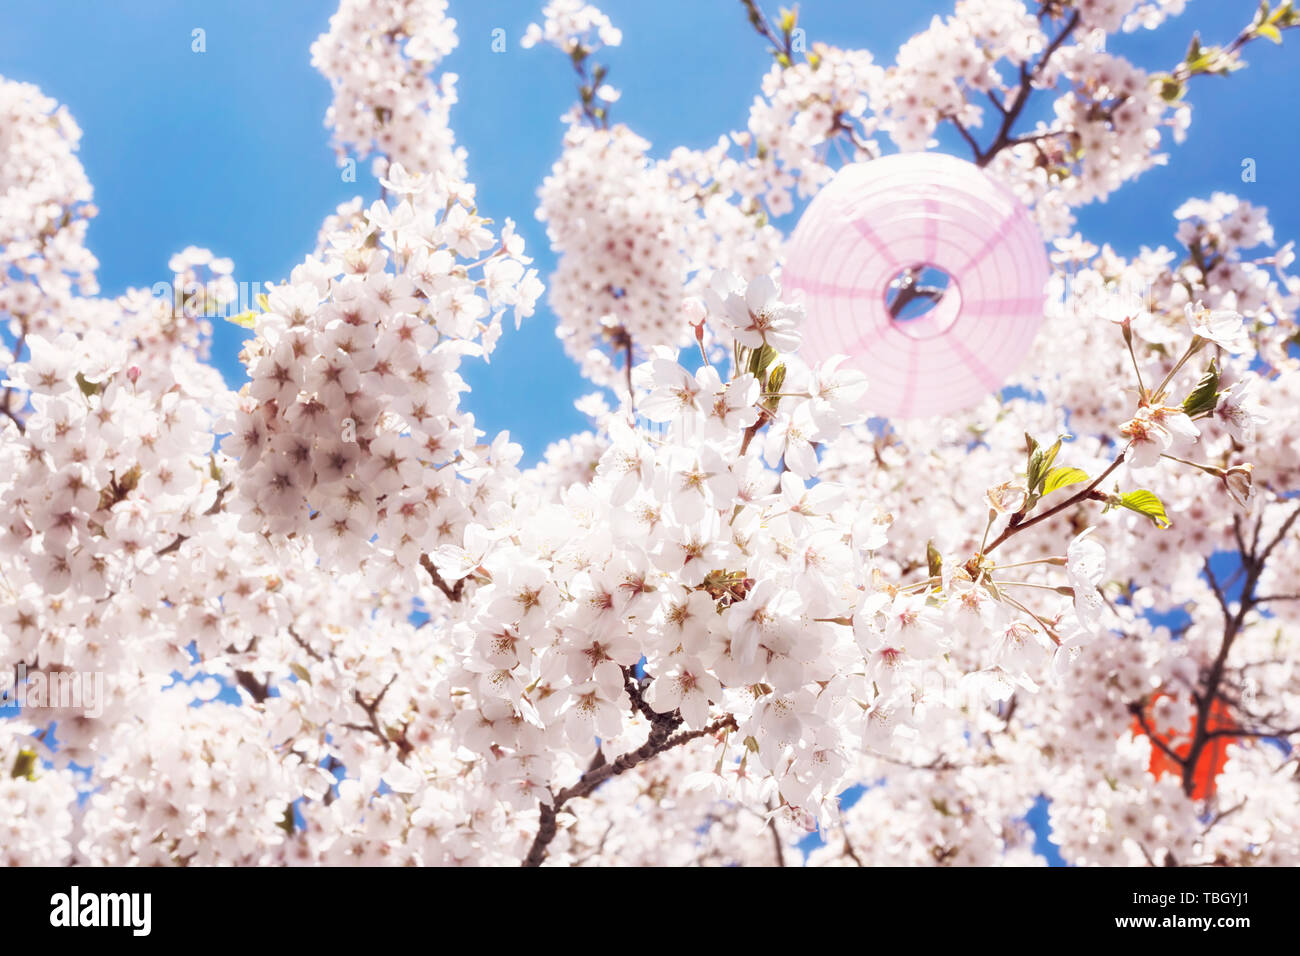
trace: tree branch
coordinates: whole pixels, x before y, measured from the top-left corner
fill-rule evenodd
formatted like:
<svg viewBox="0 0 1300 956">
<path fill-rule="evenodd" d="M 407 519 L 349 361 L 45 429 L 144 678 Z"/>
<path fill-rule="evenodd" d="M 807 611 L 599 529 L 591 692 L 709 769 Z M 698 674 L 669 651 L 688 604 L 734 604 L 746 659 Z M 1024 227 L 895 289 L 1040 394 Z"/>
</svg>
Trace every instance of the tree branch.
<svg viewBox="0 0 1300 956">
<path fill-rule="evenodd" d="M 1028 520 L 1016 520 L 1023 517 L 1018 511 L 1012 518 L 1006 529 L 990 544 L 983 550 L 985 555 L 989 554 L 1003 542 L 1017 533 L 1057 514 L 1092 496 L 1095 490 L 1122 462 L 1127 455 L 1127 445 L 1102 473 L 1087 486 L 1064 501 L 1042 513 Z"/>
<path fill-rule="evenodd" d="M 1182 768 L 1186 759 L 1178 754 L 1171 748 L 1157 735 L 1147 720 L 1141 702 L 1133 702 L 1128 705 L 1129 712 L 1136 718 L 1143 732 L 1160 751 Z"/>
<path fill-rule="evenodd" d="M 448 599 L 454 602 L 459 602 L 464 595 L 465 578 L 458 579 L 454 587 L 448 585 L 436 568 L 427 554 L 421 554 L 420 559 L 420 564 L 430 576 L 434 585 L 438 587 Z"/>
<path fill-rule="evenodd" d="M 1219 696 L 1228 657 L 1235 641 L 1241 632 L 1246 616 L 1258 602 L 1255 596 L 1255 589 L 1272 552 L 1285 538 L 1300 515 L 1300 505 L 1297 505 L 1283 522 L 1270 542 L 1259 551 L 1259 536 L 1262 518 L 1256 528 L 1250 550 L 1240 549 L 1240 554 L 1246 574 L 1236 615 L 1225 616 L 1224 636 L 1218 652 L 1205 679 L 1203 690 L 1196 696 L 1197 710 L 1195 729 L 1187 757 L 1183 764 L 1182 781 L 1184 792 L 1190 797 L 1195 789 L 1195 771 L 1201 755 L 1208 743 L 1215 735 L 1215 731 L 1208 727 L 1210 712 Z M 1243 539 L 1238 533 L 1239 549 Z"/>
<path fill-rule="evenodd" d="M 725 729 L 733 731 L 738 727 L 735 717 L 729 714 L 702 729 L 669 736 L 666 723 L 652 724 L 650 735 L 645 744 L 633 751 L 619 756 L 611 763 L 594 764 L 575 784 L 556 793 L 551 804 L 541 804 L 538 833 L 522 863 L 522 867 L 539 867 L 546 858 L 548 846 L 557 833 L 557 813 L 571 800 L 587 796 L 608 779 L 633 768 L 668 750 L 704 736 L 714 735 Z"/>
<path fill-rule="evenodd" d="M 994 140 L 982 153 L 975 144 L 975 163 L 982 167 L 987 166 L 1001 150 L 1012 144 L 1012 129 L 1024 110 L 1032 92 L 1032 82 L 1040 76 L 1051 58 L 1074 32 L 1080 21 L 1080 13 L 1076 10 L 1071 15 L 1060 33 L 1051 41 L 1041 57 L 1031 70 L 1025 63 L 1020 66 L 1020 82 L 1015 98 L 1004 107 L 998 106 L 1002 113 L 1002 120 Z"/>
</svg>

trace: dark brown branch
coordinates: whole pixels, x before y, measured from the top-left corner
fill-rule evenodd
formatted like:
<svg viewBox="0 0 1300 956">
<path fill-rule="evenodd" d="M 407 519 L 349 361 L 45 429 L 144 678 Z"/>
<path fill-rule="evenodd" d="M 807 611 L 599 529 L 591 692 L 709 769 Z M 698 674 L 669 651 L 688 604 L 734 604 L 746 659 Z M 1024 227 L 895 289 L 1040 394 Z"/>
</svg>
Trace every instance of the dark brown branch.
<svg viewBox="0 0 1300 956">
<path fill-rule="evenodd" d="M 8 407 L 8 402 L 6 402 L 0 407 L 0 411 L 14 422 L 20 433 L 25 434 L 26 430 L 24 421 L 17 416 L 17 414 Z"/>
<path fill-rule="evenodd" d="M 770 831 L 775 852 L 776 866 L 782 868 L 786 867 L 784 849 L 780 835 L 775 823 L 775 817 L 769 815 L 767 822 L 767 827 Z M 770 800 L 768 805 L 769 813 L 774 809 Z"/>
<path fill-rule="evenodd" d="M 258 680 L 249 671 L 241 670 L 236 670 L 235 675 L 238 685 L 244 688 L 253 698 L 256 703 L 263 703 L 269 696 L 269 684 Z"/>
<path fill-rule="evenodd" d="M 750 22 L 758 33 L 772 44 L 774 55 L 785 55 L 787 65 L 793 62 L 793 52 L 791 40 L 780 38 L 771 23 L 758 7 L 756 0 L 741 0 L 742 5 L 746 8 Z"/>
<path fill-rule="evenodd" d="M 847 827 L 845 824 L 841 829 L 841 834 L 843 842 L 843 853 L 849 857 L 859 868 L 865 865 L 857 853 L 848 835 Z"/>
<path fill-rule="evenodd" d="M 728 715 L 699 730 L 669 735 L 668 722 L 653 723 L 647 742 L 635 750 L 617 757 L 613 762 L 594 764 L 574 785 L 554 794 L 552 804 L 541 804 L 538 833 L 522 863 L 523 867 L 539 867 L 546 858 L 548 847 L 558 832 L 557 813 L 571 800 L 587 796 L 608 779 L 633 768 L 665 751 L 705 736 L 715 735 L 725 729 L 735 731 L 738 725 L 733 715 Z"/>
<path fill-rule="evenodd" d="M 1180 756 L 1163 740 L 1158 736 L 1147 720 L 1144 712 L 1143 705 L 1139 702 L 1133 702 L 1128 705 L 1129 711 L 1136 719 L 1143 732 L 1158 749 L 1178 766 L 1183 767 L 1187 758 Z"/>
<path fill-rule="evenodd" d="M 1296 506 L 1283 522 L 1273 539 L 1260 550 L 1259 537 L 1263 518 L 1262 513 L 1255 529 L 1250 550 L 1242 549 L 1240 555 L 1246 574 L 1236 614 L 1225 617 L 1224 636 L 1218 652 L 1205 678 L 1204 685 L 1196 696 L 1197 711 L 1195 729 L 1187 757 L 1182 763 L 1182 784 L 1185 793 L 1190 797 L 1196 789 L 1195 771 L 1203 751 L 1216 732 L 1208 726 L 1211 709 L 1219 697 L 1229 655 L 1249 613 L 1258 602 L 1254 592 L 1271 554 L 1286 537 L 1300 516 L 1300 505 Z M 1238 530 L 1237 539 L 1240 547 L 1243 539 Z"/>
<path fill-rule="evenodd" d="M 1209 559 L 1206 557 L 1203 564 L 1205 573 L 1220 607 L 1222 611 L 1225 622 L 1230 619 L 1231 615 L 1224 590 L 1218 581 L 1212 569 Z"/>
<path fill-rule="evenodd" d="M 300 636 L 291 624 L 288 628 L 288 632 L 294 641 L 314 659 L 319 662 L 323 662 L 324 658 L 305 640 Z"/>
<path fill-rule="evenodd" d="M 981 148 L 969 130 L 953 115 L 948 117 L 971 149 L 973 154 L 978 157 L 981 153 Z"/>
<path fill-rule="evenodd" d="M 353 696 L 355 701 L 367 715 L 370 721 L 368 725 L 349 723 L 343 726 L 353 729 L 374 734 L 383 742 L 386 748 L 396 746 L 399 758 L 403 763 L 414 748 L 406 737 L 405 728 L 395 737 L 385 732 L 378 718 L 378 710 L 386 694 L 396 680 L 398 675 L 394 674 L 373 701 L 366 701 L 358 691 L 354 689 Z"/>
<path fill-rule="evenodd" d="M 628 335 L 625 344 L 625 354 L 624 358 L 627 386 L 629 398 L 629 410 L 635 416 L 635 401 L 632 372 L 633 358 L 633 343 L 631 335 Z"/>
<path fill-rule="evenodd" d="M 438 587 L 450 601 L 457 602 L 462 599 L 464 592 L 465 578 L 458 579 L 454 587 L 447 584 L 438 571 L 427 554 L 421 554 L 420 559 L 420 564 L 430 576 L 434 585 Z"/>
<path fill-rule="evenodd" d="M 1202 832 L 1202 836 L 1206 835 L 1216 825 L 1225 818 L 1241 809 L 1245 806 L 1245 799 L 1229 809 L 1220 812 L 1214 815 L 1206 825 Z"/>
<path fill-rule="evenodd" d="M 1032 93 L 1032 84 L 1043 72 L 1051 58 L 1074 32 L 1080 21 L 1080 13 L 1075 11 L 1057 36 L 1053 39 L 1032 69 L 1025 64 L 1020 66 L 1020 82 L 1014 99 L 1004 107 L 999 107 L 1002 113 L 1002 119 L 994 140 L 986 150 L 980 151 L 977 145 L 973 146 L 976 165 L 987 166 L 1000 151 L 1011 144 L 1013 138 L 1012 129 L 1022 114 Z"/>
<path fill-rule="evenodd" d="M 230 490 L 232 486 L 227 484 L 219 487 L 216 497 L 212 505 L 202 513 L 204 517 L 214 515 L 222 509 L 225 496 Z M 178 534 L 169 544 L 154 553 L 157 557 L 176 552 L 190 536 L 183 534 Z"/>
<path fill-rule="evenodd" d="M 1211 739 L 1218 738 L 1235 738 L 1239 737 L 1256 738 L 1274 738 L 1279 739 L 1300 734 L 1300 727 L 1285 729 L 1250 729 L 1235 727 L 1233 728 L 1216 728 L 1206 732 L 1206 737 Z"/>
<path fill-rule="evenodd" d="M 24 421 L 19 418 L 11 406 L 15 386 L 6 386 L 3 397 L 0 401 L 0 411 L 13 420 L 21 433 L 25 434 L 26 430 Z M 15 362 L 21 361 L 21 353 L 25 345 L 29 329 L 24 321 L 12 353 Z"/>
</svg>

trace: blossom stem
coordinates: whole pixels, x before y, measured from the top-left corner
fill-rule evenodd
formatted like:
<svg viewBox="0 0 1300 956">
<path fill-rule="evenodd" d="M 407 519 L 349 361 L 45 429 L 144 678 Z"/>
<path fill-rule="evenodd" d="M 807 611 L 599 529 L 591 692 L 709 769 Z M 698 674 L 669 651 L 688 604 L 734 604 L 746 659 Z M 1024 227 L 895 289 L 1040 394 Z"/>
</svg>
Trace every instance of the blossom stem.
<svg viewBox="0 0 1300 956">
<path fill-rule="evenodd" d="M 635 415 L 635 401 L 632 377 L 632 363 L 633 359 L 632 350 L 632 339 L 630 333 L 626 339 L 624 346 L 624 354 L 626 377 L 628 392 L 629 408 L 633 415 Z"/>
<path fill-rule="evenodd" d="M 1160 457 L 1168 459 L 1197 469 L 1216 477 L 1222 477 L 1222 470 L 1209 465 L 1194 462 L 1172 455 L 1161 453 Z"/>
<path fill-rule="evenodd" d="M 914 582 L 910 584 L 899 587 L 900 593 L 905 593 L 913 590 L 925 588 L 935 584 L 942 583 L 942 578 L 933 576 L 920 581 Z"/>
<path fill-rule="evenodd" d="M 1024 605 L 1009 596 L 1004 596 L 1004 600 L 1026 614 L 1034 620 L 1043 632 L 1055 645 L 1059 647 L 1061 643 L 1060 639 L 1049 625 L 1040 617 Z"/>
<path fill-rule="evenodd" d="M 1177 373 L 1193 355 L 1200 351 L 1206 340 L 1196 335 L 1184 354 L 1167 374 L 1151 395 L 1152 401 L 1159 401 L 1169 383 Z"/>
<path fill-rule="evenodd" d="M 1021 581 L 1003 581 L 999 580 L 990 582 L 999 588 L 1010 586 L 1017 586 L 1049 591 L 1059 594 L 1067 593 L 1071 593 L 1069 588 L 1062 589 L 1061 587 Z"/>
<path fill-rule="evenodd" d="M 987 522 L 981 540 L 980 546 L 978 552 L 980 554 L 984 554 L 988 536 L 993 524 L 996 520 L 998 512 L 995 508 L 990 508 Z"/>
<path fill-rule="evenodd" d="M 1045 564 L 1059 566 L 1064 566 L 1066 563 L 1066 557 L 1054 556 L 1007 564 L 1000 564 L 995 566 L 998 571 L 1010 569 Z"/>
<path fill-rule="evenodd" d="M 1138 383 L 1141 395 L 1145 399 L 1148 395 L 1132 343 L 1132 337 L 1126 325 L 1124 337 L 1133 366 Z"/>
</svg>

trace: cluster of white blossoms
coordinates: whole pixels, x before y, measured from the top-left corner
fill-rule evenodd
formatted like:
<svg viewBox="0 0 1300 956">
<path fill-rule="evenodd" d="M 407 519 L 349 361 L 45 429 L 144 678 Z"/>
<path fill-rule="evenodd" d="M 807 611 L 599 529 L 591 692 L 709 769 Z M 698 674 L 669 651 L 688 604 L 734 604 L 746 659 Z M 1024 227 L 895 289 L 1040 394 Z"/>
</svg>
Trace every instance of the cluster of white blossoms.
<svg viewBox="0 0 1300 956">
<path fill-rule="evenodd" d="M 1080 0 L 1076 5 L 1084 25 L 1111 33 L 1122 30 L 1128 33 L 1141 28 L 1154 29 L 1162 24 L 1168 17 L 1181 15 L 1184 11 L 1187 0 Z"/>
<path fill-rule="evenodd" d="M 811 57 L 786 67 L 777 64 L 763 77 L 762 94 L 752 104 L 746 131 L 733 134 L 737 144 L 747 149 L 746 161 L 719 170 L 721 181 L 730 182 L 743 196 L 760 196 L 772 217 L 784 216 L 793 209 L 793 194 L 803 199 L 811 196 L 834 174 L 823 146 L 843 132 L 850 137 L 850 158 L 866 159 L 880 150 L 868 137 L 876 132 L 878 121 L 868 110 L 869 103 L 880 94 L 886 73 L 866 50 L 845 50 L 815 43 Z"/>
<path fill-rule="evenodd" d="M 341 569 L 356 570 L 363 556 L 378 552 L 385 558 L 368 566 L 380 578 L 401 571 L 414 578 L 429 541 L 458 535 L 475 507 L 491 500 L 490 486 L 504 476 L 522 451 L 503 438 L 489 447 L 480 445 L 472 416 L 458 409 L 458 394 L 468 388 L 456 371 L 463 356 L 489 353 L 500 334 L 502 313 L 512 309 L 518 319 L 531 314 L 541 287 L 509 222 L 499 239 L 472 210 L 472 188 L 432 196 L 429 177 L 412 175 L 394 162 L 384 183 L 402 201 L 394 208 L 376 200 L 358 226 L 332 235 L 323 258 L 311 257 L 293 270 L 288 283 L 272 288 L 254 322 L 257 335 L 243 350 L 250 377 L 222 447 L 243 474 L 230 510 L 244 514 L 244 529 L 310 538 L 319 554 Z"/>
<path fill-rule="evenodd" d="M 968 93 L 1007 93 L 1007 82 L 996 66 L 1002 61 L 1015 69 L 1031 60 L 1047 43 L 1038 21 L 1025 4 L 1016 0 L 959 0 L 951 17 L 935 17 L 930 27 L 907 41 L 900 48 L 894 65 L 887 72 L 878 107 L 889 117 L 888 130 L 894 142 L 902 150 L 925 149 L 940 122 L 951 117 L 967 125 L 978 125 L 986 108 L 967 101 Z"/>
<path fill-rule="evenodd" d="M 426 76 L 456 40 L 442 0 L 345 0 L 312 55 L 336 89 L 329 120 L 343 154 L 380 154 L 379 179 L 324 219 L 312 254 L 234 321 L 253 331 L 242 352 L 248 381 L 232 392 L 206 360 L 213 317 L 234 299 L 233 262 L 192 247 L 175 256 L 167 284 L 99 300 L 83 238 L 91 201 L 68 115 L 30 87 L 0 81 L 0 256 L 0 669 L 82 692 L 51 707 L 0 705 L 0 862 L 27 864 L 1042 864 L 1031 819 L 1045 820 L 1064 860 L 1079 864 L 1284 864 L 1300 859 L 1295 743 L 1300 736 L 1300 366 L 1295 350 L 1300 283 L 1261 206 L 1218 193 L 1178 209 L 1176 243 L 1126 257 L 1069 231 L 1069 209 L 1147 170 L 1194 76 L 1235 68 L 1244 42 L 1297 24 L 1287 12 L 1259 13 L 1231 49 L 1202 48 L 1167 75 L 1149 73 L 1101 50 L 1103 31 L 1157 27 L 1183 3 L 962 1 L 881 68 L 866 52 L 795 43 L 796 16 L 750 18 L 777 56 L 744 130 L 658 160 L 631 129 L 607 123 L 617 95 L 591 54 L 622 36 L 594 6 L 554 0 L 527 38 L 564 49 L 583 83 L 561 157 L 541 190 L 541 212 L 559 262 L 550 297 L 569 351 L 601 390 L 577 403 L 592 423 L 522 470 L 520 446 L 477 430 L 460 363 L 489 355 L 544 291 L 512 223 L 481 218 L 447 123 L 451 91 Z M 980 161 L 1033 205 L 1056 241 L 1044 330 L 1010 389 L 944 420 L 868 420 L 865 378 L 839 358 L 810 366 L 798 352 L 811 316 L 781 288 L 779 217 L 847 160 L 926 144 L 944 122 L 959 122 Z M 1031 97 L 1056 119 L 1031 133 L 1018 121 Z"/>
<path fill-rule="evenodd" d="M 98 290 L 94 274 L 98 262 L 84 246 L 87 221 L 96 214 L 90 184 L 75 154 L 82 132 L 66 109 L 42 94 L 34 85 L 0 79 L 0 310 L 32 330 L 48 330 L 53 323 L 53 314 L 65 308 L 75 293 L 92 295 Z"/>
<path fill-rule="evenodd" d="M 564 152 L 539 192 L 538 218 L 547 224 L 548 238 L 560 256 L 559 268 L 550 279 L 549 305 L 561 319 L 557 331 L 568 353 L 582 364 L 584 374 L 596 381 L 612 380 L 612 365 L 608 353 L 630 348 L 631 342 L 644 349 L 661 345 L 680 347 L 689 343 L 690 330 L 679 314 L 689 264 L 682 246 L 691 208 L 679 199 L 666 173 L 645 156 L 650 144 L 620 124 L 608 130 L 574 124 L 566 134 Z"/>
<path fill-rule="evenodd" d="M 330 20 L 330 29 L 311 45 L 311 63 L 329 79 L 335 97 L 326 114 L 326 125 L 332 128 L 340 165 L 346 163 L 350 151 L 360 158 L 377 153 L 374 173 L 383 176 L 390 162 L 459 183 L 465 179 L 465 149 L 456 146 L 449 124 L 451 107 L 456 103 L 456 74 L 444 73 L 436 81 L 428 74 L 457 46 L 456 21 L 446 16 L 447 0 L 344 0 Z"/>
<path fill-rule="evenodd" d="M 547 43 L 556 47 L 567 54 L 571 54 L 580 47 L 591 48 L 596 40 L 600 45 L 615 47 L 621 44 L 623 32 L 614 26 L 607 16 L 596 7 L 578 0 L 552 0 L 543 7 L 543 24 L 530 23 L 521 41 L 522 46 L 530 48 L 540 43 Z"/>
<path fill-rule="evenodd" d="M 595 7 L 556 2 L 544 7 L 544 25 L 531 24 L 523 42 L 526 47 L 543 41 L 567 53 L 581 77 L 580 101 L 567 115 L 563 153 L 540 188 L 537 215 L 561 260 L 550 282 L 549 305 L 558 317 L 557 334 L 589 380 L 608 385 L 614 382 L 618 365 L 627 373 L 633 363 L 660 347 L 682 348 L 693 341 L 692 316 L 682 313 L 688 298 L 702 291 L 715 271 L 735 272 L 746 278 L 770 273 L 777 261 L 780 234 L 766 224 L 758 196 L 767 192 L 765 170 L 727 156 L 736 135 L 707 150 L 674 149 L 668 159 L 656 161 L 649 157 L 650 144 L 623 124 L 609 125 L 609 111 L 620 92 L 603 80 L 608 68 L 593 61 L 598 50 L 621 43 L 621 34 Z"/>
</svg>

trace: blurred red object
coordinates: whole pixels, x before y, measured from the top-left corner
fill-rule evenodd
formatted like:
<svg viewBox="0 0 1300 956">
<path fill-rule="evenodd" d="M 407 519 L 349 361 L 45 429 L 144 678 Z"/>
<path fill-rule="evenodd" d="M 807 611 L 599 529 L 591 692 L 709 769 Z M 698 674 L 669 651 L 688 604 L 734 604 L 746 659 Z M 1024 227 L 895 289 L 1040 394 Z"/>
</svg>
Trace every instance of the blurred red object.
<svg viewBox="0 0 1300 956">
<path fill-rule="evenodd" d="M 1202 749 L 1193 772 L 1194 788 L 1192 795 L 1194 799 L 1204 799 L 1213 793 L 1216 779 L 1226 763 L 1226 744 L 1235 738 L 1227 736 L 1217 736 L 1209 739 Z M 1160 700 L 1171 695 L 1160 693 L 1152 697 L 1147 703 L 1143 716 L 1155 739 L 1163 743 L 1174 753 L 1185 760 L 1190 753 L 1191 743 L 1197 728 L 1197 715 L 1193 716 L 1181 735 L 1172 729 L 1161 729 L 1154 718 L 1155 705 Z M 1169 772 L 1181 777 L 1183 767 L 1153 743 L 1148 771 L 1158 778 Z M 1207 730 L 1228 730 L 1236 726 L 1227 707 L 1219 698 L 1212 703 L 1206 718 Z M 1141 723 L 1135 716 L 1131 728 L 1135 735 L 1146 735 Z"/>
</svg>

